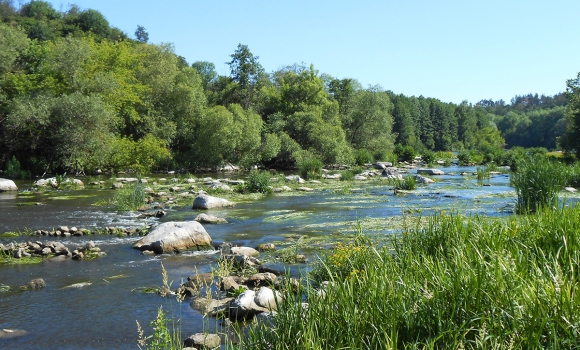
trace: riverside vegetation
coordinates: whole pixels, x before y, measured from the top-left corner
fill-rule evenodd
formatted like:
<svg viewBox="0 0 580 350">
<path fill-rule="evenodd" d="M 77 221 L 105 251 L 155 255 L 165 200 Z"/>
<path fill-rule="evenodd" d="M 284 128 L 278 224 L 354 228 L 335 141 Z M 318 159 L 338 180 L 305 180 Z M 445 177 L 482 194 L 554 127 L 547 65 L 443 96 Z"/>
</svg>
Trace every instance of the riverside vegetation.
<svg viewBox="0 0 580 350">
<path fill-rule="evenodd" d="M 399 95 L 376 86 L 363 87 L 353 78 L 339 79 L 317 71 L 313 65 L 291 64 L 273 72 L 266 72 L 248 46 L 240 44 L 230 56 L 230 75 L 218 75 L 213 63 L 202 61 L 190 63 L 176 53 L 172 44 L 150 44 L 144 27 L 137 28 L 134 39 L 111 25 L 99 11 L 71 5 L 65 11 L 58 11 L 47 1 L 35 0 L 15 6 L 14 0 L 1 0 L 0 5 L 0 131 L 0 167 L 11 178 L 23 178 L 48 174 L 94 174 L 99 170 L 112 172 L 129 171 L 145 173 L 155 170 L 182 169 L 190 171 L 219 168 L 228 162 L 248 167 L 288 168 L 308 163 L 316 169 L 321 164 L 361 164 L 374 161 L 410 160 L 415 153 L 422 153 L 429 162 L 435 152 L 461 151 L 466 162 L 504 164 L 503 147 L 525 146 L 578 152 L 578 110 L 580 91 L 578 78 L 568 80 L 566 93 L 552 96 L 523 95 L 514 97 L 511 102 L 483 100 L 474 105 L 446 103 L 434 98 Z M 450 157 L 439 157 L 446 165 Z"/>
</svg>

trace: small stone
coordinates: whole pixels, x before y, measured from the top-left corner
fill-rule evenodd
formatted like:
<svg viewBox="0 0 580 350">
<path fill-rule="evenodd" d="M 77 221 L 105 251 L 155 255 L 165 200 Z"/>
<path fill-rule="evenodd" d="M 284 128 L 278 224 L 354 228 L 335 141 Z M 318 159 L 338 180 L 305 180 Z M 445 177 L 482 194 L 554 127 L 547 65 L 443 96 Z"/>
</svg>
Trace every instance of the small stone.
<svg viewBox="0 0 580 350">
<path fill-rule="evenodd" d="M 184 340 L 184 347 L 192 347 L 196 349 L 215 349 L 219 347 L 221 342 L 219 335 L 215 334 L 197 333 Z"/>
<path fill-rule="evenodd" d="M 270 251 L 274 251 L 276 250 L 276 246 L 272 243 L 262 243 L 264 244 L 259 244 L 256 249 L 260 252 Z"/>
</svg>

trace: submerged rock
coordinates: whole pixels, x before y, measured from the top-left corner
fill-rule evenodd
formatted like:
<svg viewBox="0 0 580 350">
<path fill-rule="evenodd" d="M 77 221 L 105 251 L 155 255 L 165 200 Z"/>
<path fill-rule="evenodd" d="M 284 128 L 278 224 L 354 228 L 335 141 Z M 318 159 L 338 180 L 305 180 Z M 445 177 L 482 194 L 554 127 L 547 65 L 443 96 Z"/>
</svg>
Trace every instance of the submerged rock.
<svg viewBox="0 0 580 350">
<path fill-rule="evenodd" d="M 23 289 L 27 290 L 36 291 L 42 289 L 45 287 L 46 287 L 46 283 L 42 278 L 38 278 L 30 281 L 20 288 Z"/>
<path fill-rule="evenodd" d="M 133 247 L 142 250 L 151 250 L 158 254 L 164 253 L 177 252 L 190 249 L 204 250 L 213 249 L 212 244 L 212 239 L 200 223 L 196 221 L 188 222 L 167 222 L 158 226 L 147 235 L 133 245 Z"/>
<path fill-rule="evenodd" d="M 11 191 L 17 191 L 18 189 L 14 181 L 8 179 L 0 178 L 0 192 Z"/>
<path fill-rule="evenodd" d="M 1 329 L 0 332 L 0 339 L 5 339 L 17 337 L 22 336 L 27 334 L 27 332 L 23 330 L 13 329 Z"/>
</svg>

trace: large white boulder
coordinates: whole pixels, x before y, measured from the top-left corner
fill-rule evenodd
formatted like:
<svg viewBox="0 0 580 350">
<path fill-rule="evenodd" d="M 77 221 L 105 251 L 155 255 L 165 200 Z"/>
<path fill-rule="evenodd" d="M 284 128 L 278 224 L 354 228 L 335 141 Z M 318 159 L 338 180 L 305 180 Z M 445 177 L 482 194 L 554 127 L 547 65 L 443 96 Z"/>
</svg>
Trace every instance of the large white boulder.
<svg viewBox="0 0 580 350">
<path fill-rule="evenodd" d="M 194 200 L 193 205 L 193 209 L 207 209 L 227 207 L 231 207 L 235 206 L 235 203 L 222 198 L 214 197 L 204 194 L 199 194 Z"/>
<path fill-rule="evenodd" d="M 173 252 L 178 252 L 192 249 L 203 250 L 212 249 L 212 239 L 200 223 L 195 221 L 189 221 L 187 222 L 167 222 L 158 226 L 147 235 L 135 243 L 133 247 L 142 250 L 150 250 L 158 254 Z"/>
<path fill-rule="evenodd" d="M 270 310 L 264 307 L 258 306 L 254 301 L 256 294 L 253 290 L 247 290 L 242 293 L 230 304 L 229 311 L 229 315 L 231 320 L 249 319 L 260 313 L 265 312 Z"/>
<path fill-rule="evenodd" d="M 9 191 L 17 191 L 18 189 L 14 181 L 8 179 L 0 178 L 0 192 Z"/>
</svg>

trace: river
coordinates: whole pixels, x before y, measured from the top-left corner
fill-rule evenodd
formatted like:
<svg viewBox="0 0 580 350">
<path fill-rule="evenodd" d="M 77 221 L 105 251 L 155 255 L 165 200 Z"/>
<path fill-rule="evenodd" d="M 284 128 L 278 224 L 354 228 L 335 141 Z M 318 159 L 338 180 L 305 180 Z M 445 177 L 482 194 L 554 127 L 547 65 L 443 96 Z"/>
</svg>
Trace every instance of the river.
<svg viewBox="0 0 580 350">
<path fill-rule="evenodd" d="M 188 299 L 180 304 L 157 295 L 138 292 L 139 287 L 161 285 L 161 261 L 175 286 L 195 272 L 209 272 L 216 259 L 216 254 L 195 252 L 178 255 L 144 256 L 130 246 L 139 238 L 102 235 L 57 238 L 70 247 L 82 246 L 92 239 L 107 255 L 102 258 L 86 261 L 46 261 L 33 265 L 0 265 L 0 284 L 9 285 L 13 291 L 0 294 L 0 329 L 26 330 L 26 335 L 0 340 L 0 348 L 45 349 L 137 349 L 137 321 L 144 326 L 154 319 L 160 306 L 169 311 L 171 316 L 181 319 L 181 329 L 184 337 L 197 332 L 215 330 L 216 320 L 204 320 L 198 312 L 190 308 Z M 437 183 L 420 186 L 411 194 L 395 195 L 388 185 L 356 183 L 354 191 L 345 194 L 320 191 L 300 195 L 274 194 L 250 203 L 240 203 L 236 208 L 212 210 L 210 214 L 227 218 L 229 225 L 203 225 L 216 243 L 226 241 L 241 245 L 254 247 L 261 243 L 287 241 L 299 237 L 330 236 L 352 231 L 357 220 L 373 234 L 393 234 L 396 220 L 408 215 L 427 215 L 441 210 L 490 216 L 507 215 L 513 207 L 516 193 L 509 185 L 509 175 L 495 175 L 488 182 L 490 186 L 480 186 L 473 177 L 468 178 L 459 175 L 462 171 L 475 172 L 473 167 L 450 167 L 443 170 L 456 174 L 439 176 Z M 22 192 L 33 184 L 29 181 L 18 181 L 20 193 L 0 193 L 0 233 L 22 229 L 48 229 L 62 225 L 91 228 L 111 226 L 120 227 L 140 227 L 159 221 L 159 219 L 140 219 L 133 213 L 117 213 L 106 207 L 94 205 L 98 200 L 109 198 L 113 191 L 108 189 L 89 189 L 69 191 Z M 192 220 L 199 212 L 187 208 L 169 209 L 161 221 Z M 17 291 L 18 287 L 35 278 L 43 278 L 48 286 L 40 291 Z M 14 241 L 56 240 L 56 237 L 17 237 L 0 239 L 5 244 Z M 288 268 L 295 275 L 308 264 L 285 265 L 278 263 L 267 265 L 280 269 Z M 303 251 L 311 260 L 316 259 L 317 249 Z M 85 282 L 91 283 L 79 288 L 65 288 L 70 285 Z"/>
</svg>

